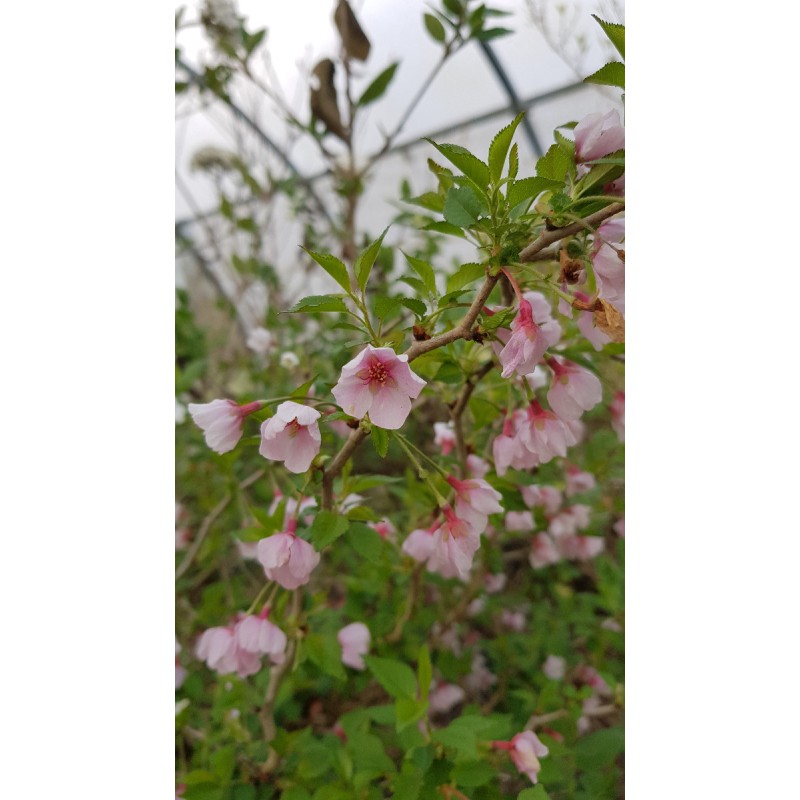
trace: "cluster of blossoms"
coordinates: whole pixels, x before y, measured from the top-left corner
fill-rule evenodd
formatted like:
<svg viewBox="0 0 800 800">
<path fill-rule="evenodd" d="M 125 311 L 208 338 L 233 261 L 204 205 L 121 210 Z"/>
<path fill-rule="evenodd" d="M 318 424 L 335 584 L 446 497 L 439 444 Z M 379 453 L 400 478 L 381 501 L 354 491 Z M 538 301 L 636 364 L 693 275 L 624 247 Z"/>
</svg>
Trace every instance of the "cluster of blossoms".
<svg viewBox="0 0 800 800">
<path fill-rule="evenodd" d="M 444 518 L 427 529 L 417 529 L 411 532 L 402 545 L 402 550 L 416 560 L 426 563 L 428 570 L 448 578 L 453 577 L 466 580 L 471 569 L 474 555 L 480 545 L 480 535 L 487 530 L 489 514 L 500 513 L 503 509 L 499 501 L 502 496 L 483 479 L 460 480 L 450 475 L 447 481 L 456 492 L 455 509 L 445 504 L 441 510 Z"/>
<path fill-rule="evenodd" d="M 273 665 L 283 662 L 287 641 L 285 633 L 269 620 L 269 608 L 265 607 L 259 615 L 242 615 L 230 626 L 210 628 L 203 633 L 197 643 L 195 654 L 212 669 L 221 674 L 237 673 L 242 678 L 259 672 L 261 668 L 261 659 L 265 654 Z"/>
</svg>

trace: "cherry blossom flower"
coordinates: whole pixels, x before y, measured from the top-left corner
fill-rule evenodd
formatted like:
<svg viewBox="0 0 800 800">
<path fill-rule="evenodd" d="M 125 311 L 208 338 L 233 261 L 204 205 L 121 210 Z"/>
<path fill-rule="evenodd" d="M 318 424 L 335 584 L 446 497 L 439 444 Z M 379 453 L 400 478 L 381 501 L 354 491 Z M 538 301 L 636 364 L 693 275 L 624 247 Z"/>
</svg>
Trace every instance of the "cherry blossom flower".
<svg viewBox="0 0 800 800">
<path fill-rule="evenodd" d="M 392 541 L 394 541 L 396 537 L 396 529 L 392 522 L 388 519 L 385 518 L 373 523 L 368 523 L 369 527 L 373 528 L 382 538 Z"/>
<path fill-rule="evenodd" d="M 297 355 L 291 351 L 285 351 L 280 354 L 279 362 L 281 366 L 287 369 L 294 369 L 299 365 L 300 361 Z"/>
<path fill-rule="evenodd" d="M 613 429 L 616 433 L 620 441 L 624 443 L 625 437 L 625 391 L 616 393 L 609 407 L 611 415 L 611 424 Z"/>
<path fill-rule="evenodd" d="M 275 338 L 269 331 L 262 327 L 256 327 L 250 331 L 246 341 L 247 346 L 257 355 L 266 355 L 273 347 L 275 343 Z"/>
<path fill-rule="evenodd" d="M 439 681 L 434 683 L 429 695 L 429 710 L 431 714 L 444 714 L 450 711 L 465 699 L 466 695 L 465 691 L 460 686 L 453 684 Z"/>
<path fill-rule="evenodd" d="M 198 658 L 206 662 L 209 668 L 221 674 L 227 674 L 235 672 L 242 678 L 257 673 L 262 668 L 259 654 L 249 652 L 239 647 L 234 627 L 211 627 L 203 633 L 198 641 L 196 648 L 196 654 Z"/>
<path fill-rule="evenodd" d="M 600 537 L 594 536 L 586 536 L 575 534 L 568 535 L 559 537 L 556 541 L 557 546 L 563 557 L 572 560 L 583 561 L 587 561 L 596 557 L 604 550 L 605 544 L 604 540 Z"/>
<path fill-rule="evenodd" d="M 434 444 L 441 446 L 441 455 L 446 456 L 452 451 L 456 444 L 456 437 L 452 422 L 436 422 L 434 425 Z"/>
<path fill-rule="evenodd" d="M 522 445 L 517 433 L 514 416 L 512 415 L 504 420 L 502 433 L 493 440 L 493 456 L 495 463 L 495 469 L 498 476 L 504 476 L 510 466 L 517 462 L 522 455 Z"/>
<path fill-rule="evenodd" d="M 247 615 L 238 620 L 235 626 L 235 632 L 238 646 L 243 650 L 258 655 L 268 655 L 272 664 L 279 664 L 283 662 L 287 642 L 287 638 L 284 632 L 268 619 L 269 609 L 265 608 L 258 616 Z"/>
<path fill-rule="evenodd" d="M 427 383 L 414 373 L 408 365 L 408 356 L 404 354 L 397 355 L 391 348 L 385 347 L 376 348 L 368 344 L 366 349 L 343 367 L 339 380 L 331 391 L 344 412 L 359 419 L 369 412 L 371 422 L 379 427 L 392 430 L 399 429 L 405 422 L 411 410 L 411 400 L 417 397 Z"/>
<path fill-rule="evenodd" d="M 433 534 L 433 548 L 427 562 L 428 569 L 447 578 L 456 577 L 464 581 L 468 578 L 474 555 L 480 544 L 480 536 L 467 521 L 458 517 L 449 506 L 443 506 L 445 519 Z"/>
<path fill-rule="evenodd" d="M 440 525 L 438 523 L 428 529 L 417 529 L 411 532 L 404 541 L 401 550 L 419 562 L 426 562 L 432 553 L 435 545 L 434 534 Z"/>
<path fill-rule="evenodd" d="M 592 695 L 585 699 L 582 705 L 582 714 L 577 721 L 577 730 L 580 735 L 585 735 L 591 728 L 591 719 L 595 712 L 601 707 L 602 703 L 601 699 L 596 695 Z"/>
<path fill-rule="evenodd" d="M 342 650 L 341 660 L 344 664 L 356 670 L 364 670 L 366 665 L 362 656 L 368 653 L 371 641 L 371 634 L 366 625 L 360 622 L 355 622 L 344 627 L 337 633 L 337 638 Z"/>
<path fill-rule="evenodd" d="M 467 470 L 471 477 L 478 479 L 484 478 L 490 469 L 489 463 L 475 454 L 471 454 L 467 456 L 466 463 Z"/>
<path fill-rule="evenodd" d="M 485 577 L 485 589 L 488 594 L 495 594 L 503 590 L 507 581 L 507 575 L 503 572 L 496 574 L 487 573 Z"/>
<path fill-rule="evenodd" d="M 317 420 L 322 416 L 317 410 L 292 401 L 285 401 L 278 406 L 274 415 L 263 423 L 261 429 L 261 443 L 259 449 L 260 454 L 270 460 L 283 461 L 289 471 L 298 474 L 307 471 L 320 449 L 321 437 Z"/>
<path fill-rule="evenodd" d="M 515 735 L 510 742 L 500 741 L 493 741 L 492 745 L 494 749 L 506 750 L 509 754 L 518 770 L 523 773 L 527 774 L 532 783 L 536 785 L 541 767 L 539 759 L 548 755 L 549 750 L 532 731 L 525 731 Z"/>
<path fill-rule="evenodd" d="M 320 562 L 320 554 L 314 550 L 313 546 L 296 535 L 296 520 L 292 520 L 285 532 L 275 534 L 258 542 L 257 556 L 265 571 L 266 577 L 279 583 L 283 588 L 294 589 L 306 584 L 310 578 L 310 574 Z"/>
<path fill-rule="evenodd" d="M 520 492 L 525 503 L 530 507 L 543 506 L 548 515 L 555 514 L 561 506 L 563 498 L 561 490 L 554 487 L 530 485 L 520 487 Z"/>
<path fill-rule="evenodd" d="M 592 473 L 584 471 L 569 463 L 566 470 L 566 488 L 565 492 L 568 497 L 593 489 L 596 485 L 596 480 Z"/>
<path fill-rule="evenodd" d="M 471 671 L 464 679 L 464 683 L 467 689 L 471 692 L 477 693 L 485 691 L 491 688 L 497 681 L 497 677 L 488 669 L 485 656 L 480 652 L 475 652 L 471 666 Z"/>
<path fill-rule="evenodd" d="M 531 511 L 513 511 L 507 513 L 505 517 L 504 524 L 507 531 L 518 532 L 532 531 L 535 527 L 535 523 Z"/>
<path fill-rule="evenodd" d="M 518 313 L 511 325 L 512 333 L 499 355 L 499 359 L 503 367 L 502 378 L 508 378 L 515 372 L 521 376 L 533 372 L 548 346 L 548 340 L 534 321 L 531 304 L 528 300 L 520 298 Z"/>
<path fill-rule="evenodd" d="M 625 131 L 620 122 L 618 111 L 612 110 L 606 114 L 598 113 L 589 114 L 581 120 L 574 130 L 575 144 L 575 159 L 577 163 L 581 163 L 598 159 L 624 148 L 625 144 Z"/>
<path fill-rule="evenodd" d="M 581 665 L 575 672 L 575 678 L 580 682 L 592 688 L 599 696 L 610 696 L 612 692 L 611 688 L 596 669 L 589 665 Z"/>
<path fill-rule="evenodd" d="M 538 457 L 538 463 L 542 464 L 546 463 L 556 456 L 566 457 L 567 447 L 576 443 L 576 439 L 573 433 L 555 413 L 544 410 L 537 401 L 533 399 L 527 410 L 528 424 L 521 427 L 520 432 L 521 441 L 526 449 Z"/>
<path fill-rule="evenodd" d="M 234 449 L 241 437 L 244 417 L 261 408 L 261 403 L 257 401 L 241 406 L 229 399 L 216 399 L 206 404 L 189 404 L 188 409 L 193 421 L 203 430 L 206 443 L 213 450 L 218 453 L 223 454 Z"/>
<path fill-rule="evenodd" d="M 604 222 L 597 230 L 591 256 L 597 284 L 598 295 L 612 304 L 624 317 L 625 309 L 625 272 L 624 251 L 621 246 L 624 240 L 625 220 L 618 217 Z"/>
<path fill-rule="evenodd" d="M 565 674 L 566 666 L 566 662 L 563 657 L 552 655 L 548 655 L 542 667 L 542 672 L 550 679 L 556 681 L 562 680 Z"/>
<path fill-rule="evenodd" d="M 508 609 L 503 609 L 500 618 L 503 625 L 516 632 L 521 632 L 525 630 L 526 622 L 524 613 L 520 611 L 512 611 Z"/>
<path fill-rule="evenodd" d="M 599 352 L 607 343 L 611 342 L 611 338 L 603 331 L 595 325 L 594 317 L 593 313 L 586 311 L 580 311 L 578 315 L 577 325 L 580 331 L 583 335 L 593 346 Z"/>
<path fill-rule="evenodd" d="M 584 411 L 588 411 L 602 401 L 602 388 L 599 380 L 595 374 L 568 361 L 560 362 L 554 358 L 549 358 L 546 363 L 553 369 L 554 375 L 552 383 L 547 395 L 548 402 L 555 413 L 565 419 L 578 419 Z"/>
<path fill-rule="evenodd" d="M 557 563 L 561 560 L 561 555 L 555 543 L 551 537 L 545 533 L 539 533 L 533 539 L 529 558 L 529 562 L 534 569 L 539 569 Z"/>
<path fill-rule="evenodd" d="M 477 479 L 458 480 L 451 475 L 446 479 L 456 492 L 456 501 L 455 508 L 457 516 L 469 523 L 476 532 L 481 533 L 487 527 L 489 514 L 500 513 L 504 510 L 499 502 L 501 494 L 489 485 L 485 480 Z"/>
</svg>

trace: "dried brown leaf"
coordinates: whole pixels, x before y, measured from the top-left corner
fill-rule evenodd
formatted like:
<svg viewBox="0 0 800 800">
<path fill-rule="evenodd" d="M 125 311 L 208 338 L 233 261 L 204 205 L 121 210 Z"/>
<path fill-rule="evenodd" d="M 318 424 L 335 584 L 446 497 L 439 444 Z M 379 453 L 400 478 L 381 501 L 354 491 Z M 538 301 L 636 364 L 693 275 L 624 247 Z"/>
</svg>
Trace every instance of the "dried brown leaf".
<svg viewBox="0 0 800 800">
<path fill-rule="evenodd" d="M 339 0 L 334 16 L 334 20 L 340 35 L 345 51 L 350 58 L 365 62 L 370 52 L 370 43 L 359 24 L 347 0 Z"/>
<path fill-rule="evenodd" d="M 347 142 L 348 134 L 342 123 L 338 105 L 337 92 L 333 81 L 335 70 L 335 64 L 328 58 L 321 60 L 314 68 L 312 74 L 318 84 L 316 88 L 312 85 L 310 97 L 310 105 L 312 114 L 323 122 L 329 131 Z"/>
<path fill-rule="evenodd" d="M 594 311 L 594 321 L 596 326 L 612 339 L 613 342 L 622 343 L 625 341 L 624 318 L 620 312 L 610 303 L 598 297 L 598 302 L 602 308 Z"/>
</svg>

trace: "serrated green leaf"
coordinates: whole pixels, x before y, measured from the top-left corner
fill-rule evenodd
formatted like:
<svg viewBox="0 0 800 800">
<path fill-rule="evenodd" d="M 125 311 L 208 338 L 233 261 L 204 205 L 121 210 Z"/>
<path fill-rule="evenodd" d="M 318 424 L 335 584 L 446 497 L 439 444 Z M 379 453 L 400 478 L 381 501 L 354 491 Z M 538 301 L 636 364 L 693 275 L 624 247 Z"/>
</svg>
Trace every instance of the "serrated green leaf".
<svg viewBox="0 0 800 800">
<path fill-rule="evenodd" d="M 398 280 L 404 282 L 415 290 L 419 294 L 426 295 L 427 289 L 423 281 L 416 277 L 412 276 L 402 276 L 398 278 Z"/>
<path fill-rule="evenodd" d="M 418 659 L 417 674 L 421 697 L 423 701 L 427 702 L 432 678 L 432 666 L 429 649 L 426 643 L 420 649 Z"/>
<path fill-rule="evenodd" d="M 365 249 L 357 258 L 355 264 L 355 271 L 359 287 L 363 291 L 366 286 L 368 279 L 374 263 L 379 252 L 384 238 L 389 228 L 387 227 L 380 236 Z"/>
<path fill-rule="evenodd" d="M 557 143 L 561 148 L 570 158 L 574 158 L 575 146 L 575 141 L 566 137 L 557 130 L 555 130 L 554 135 Z"/>
<path fill-rule="evenodd" d="M 446 37 L 446 33 L 443 25 L 439 19 L 431 14 L 425 13 L 424 16 L 424 23 L 427 30 L 434 40 L 438 42 L 444 42 Z"/>
<path fill-rule="evenodd" d="M 604 21 L 596 15 L 592 14 L 593 17 L 601 27 L 620 55 L 624 60 L 625 56 L 625 26 L 618 23 L 612 23 Z"/>
<path fill-rule="evenodd" d="M 349 522 L 347 518 L 343 516 L 327 510 L 322 510 L 317 513 L 309 530 L 309 536 L 312 543 L 318 551 L 335 541 L 346 532 L 349 526 Z"/>
<path fill-rule="evenodd" d="M 460 228 L 445 221 L 436 221 L 427 224 L 422 227 L 422 230 L 433 231 L 449 235 L 456 236 L 460 238 L 465 238 L 465 232 Z"/>
<path fill-rule="evenodd" d="M 427 314 L 427 306 L 421 301 L 415 298 L 401 297 L 400 300 L 401 305 L 402 305 L 410 310 L 420 319 Z"/>
<path fill-rule="evenodd" d="M 341 297 L 332 295 L 324 295 L 320 296 L 309 296 L 301 299 L 296 304 L 286 311 L 286 313 L 296 313 L 303 312 L 316 313 L 335 312 L 346 313 L 348 309 Z"/>
<path fill-rule="evenodd" d="M 376 298 L 373 307 L 373 311 L 376 317 L 382 322 L 393 313 L 392 312 L 398 309 L 400 305 L 400 298 L 392 296 L 381 295 Z"/>
<path fill-rule="evenodd" d="M 417 691 L 417 683 L 412 669 L 406 664 L 397 660 L 372 656 L 366 656 L 364 660 L 375 678 L 380 684 L 392 697 L 399 698 L 404 697 L 416 701 Z"/>
<path fill-rule="evenodd" d="M 461 146 L 453 144 L 439 144 L 427 137 L 423 137 L 438 150 L 441 154 L 462 171 L 464 175 L 471 179 L 481 191 L 485 191 L 488 187 L 490 175 L 489 167 L 468 150 Z"/>
<path fill-rule="evenodd" d="M 542 177 L 529 177 L 519 181 L 515 181 L 509 185 L 507 192 L 507 200 L 509 207 L 513 208 L 526 200 L 534 198 L 544 191 L 557 188 L 563 184 L 561 182 Z"/>
<path fill-rule="evenodd" d="M 514 307 L 505 309 L 483 319 L 482 326 L 486 331 L 492 331 L 502 327 L 508 327 L 519 311 Z"/>
<path fill-rule="evenodd" d="M 537 176 L 557 181 L 563 184 L 567 172 L 571 165 L 571 160 L 557 144 L 553 144 L 543 156 L 538 160 L 536 168 Z"/>
<path fill-rule="evenodd" d="M 350 293 L 350 279 L 346 265 L 339 259 L 331 254 L 323 254 L 314 252 L 305 248 L 301 248 L 337 282 L 346 292 Z"/>
<path fill-rule="evenodd" d="M 437 290 L 435 278 L 435 273 L 432 266 L 426 262 L 408 255 L 402 251 L 409 265 L 419 276 L 422 280 L 425 288 L 432 296 L 437 296 Z"/>
<path fill-rule="evenodd" d="M 519 163 L 518 146 L 515 142 L 511 148 L 509 156 L 509 167 L 508 178 L 510 183 L 513 183 L 516 179 L 518 172 Z"/>
<path fill-rule="evenodd" d="M 380 73 L 370 84 L 361 96 L 357 102 L 357 106 L 365 106 L 380 98 L 384 94 L 393 78 L 400 62 L 395 62 Z"/>
<path fill-rule="evenodd" d="M 478 279 L 486 276 L 486 264 L 468 263 L 460 266 L 456 272 L 449 276 L 447 280 L 446 289 L 448 294 L 459 290 Z"/>
<path fill-rule="evenodd" d="M 491 179 L 496 184 L 501 178 L 507 155 L 516 129 L 524 116 L 524 111 L 516 116 L 512 122 L 497 133 L 490 145 L 488 159 L 488 163 Z"/>
<path fill-rule="evenodd" d="M 432 159 L 428 157 L 427 162 L 428 169 L 434 174 L 438 176 L 442 176 L 453 177 L 453 173 L 450 169 L 439 164 Z"/>
<path fill-rule="evenodd" d="M 419 206 L 438 213 L 442 213 L 444 206 L 444 197 L 435 192 L 427 192 L 416 197 L 408 199 L 405 202 Z"/>
<path fill-rule="evenodd" d="M 610 62 L 602 67 L 594 73 L 585 78 L 583 82 L 604 85 L 614 86 L 624 90 L 625 86 L 625 65 L 620 62 Z"/>
<path fill-rule="evenodd" d="M 309 390 L 318 376 L 314 374 L 314 376 L 300 385 L 292 391 L 290 396 L 297 398 L 303 398 L 307 396 Z"/>
<path fill-rule="evenodd" d="M 470 187 L 454 187 L 449 190 L 446 197 L 443 212 L 444 217 L 447 222 L 462 228 L 468 227 L 478 221 L 482 210 L 482 204 L 476 193 Z"/>
<path fill-rule="evenodd" d="M 373 445 L 376 451 L 381 458 L 385 458 L 388 452 L 389 440 L 389 435 L 387 431 L 373 424 L 371 428 L 371 437 Z"/>
</svg>

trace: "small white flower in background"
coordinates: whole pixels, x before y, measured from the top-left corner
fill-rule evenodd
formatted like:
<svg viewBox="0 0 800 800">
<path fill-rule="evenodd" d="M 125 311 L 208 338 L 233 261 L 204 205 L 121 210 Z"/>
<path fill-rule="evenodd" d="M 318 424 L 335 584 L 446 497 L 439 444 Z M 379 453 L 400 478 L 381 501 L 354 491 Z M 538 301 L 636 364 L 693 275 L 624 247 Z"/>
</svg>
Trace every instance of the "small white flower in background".
<svg viewBox="0 0 800 800">
<path fill-rule="evenodd" d="M 235 31 L 239 25 L 239 20 L 236 6 L 233 0 L 205 0 L 201 15 L 206 22 L 228 31 Z"/>
<path fill-rule="evenodd" d="M 297 355 L 291 351 L 286 351 L 280 354 L 280 362 L 281 366 L 288 369 L 292 369 L 298 366 L 300 361 Z"/>
<path fill-rule="evenodd" d="M 185 421 L 187 412 L 186 408 L 176 397 L 175 402 L 175 424 L 178 425 L 182 424 Z"/>
<path fill-rule="evenodd" d="M 549 654 L 542 667 L 542 671 L 549 679 L 558 681 L 563 679 L 566 667 L 566 662 L 564 658 Z"/>
<path fill-rule="evenodd" d="M 431 714 L 443 714 L 448 712 L 464 700 L 466 695 L 464 690 L 459 686 L 454 684 L 443 682 L 435 682 L 432 686 L 429 696 L 429 710 Z"/>
<path fill-rule="evenodd" d="M 274 337 L 269 331 L 262 327 L 257 327 L 251 330 L 246 341 L 247 346 L 257 355 L 265 355 L 274 347 L 275 341 Z"/>
</svg>

